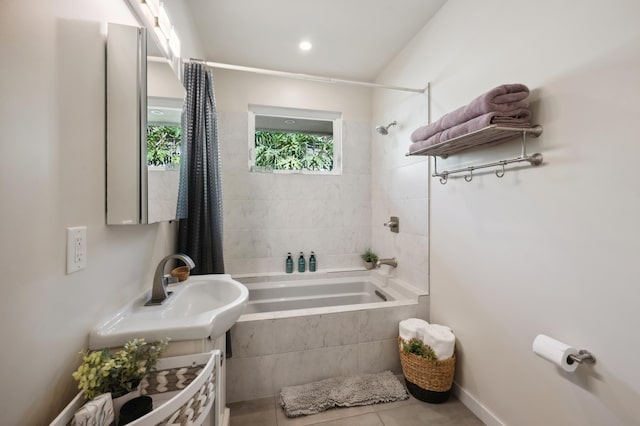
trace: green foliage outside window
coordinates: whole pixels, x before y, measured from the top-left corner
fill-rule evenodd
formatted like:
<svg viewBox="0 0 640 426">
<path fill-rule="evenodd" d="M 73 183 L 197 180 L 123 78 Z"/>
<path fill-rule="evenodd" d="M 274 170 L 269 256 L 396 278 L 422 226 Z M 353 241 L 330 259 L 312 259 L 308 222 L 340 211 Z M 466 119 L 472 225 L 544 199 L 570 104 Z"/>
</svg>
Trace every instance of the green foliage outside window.
<svg viewBox="0 0 640 426">
<path fill-rule="evenodd" d="M 256 156 L 255 165 L 276 170 L 298 170 L 329 171 L 333 170 L 333 136 L 321 136 L 308 134 L 261 131 L 255 131 L 255 138 Z"/>
<path fill-rule="evenodd" d="M 181 126 L 157 125 L 149 125 L 147 131 L 147 164 L 150 166 L 163 166 L 178 165 L 180 161 Z"/>
</svg>

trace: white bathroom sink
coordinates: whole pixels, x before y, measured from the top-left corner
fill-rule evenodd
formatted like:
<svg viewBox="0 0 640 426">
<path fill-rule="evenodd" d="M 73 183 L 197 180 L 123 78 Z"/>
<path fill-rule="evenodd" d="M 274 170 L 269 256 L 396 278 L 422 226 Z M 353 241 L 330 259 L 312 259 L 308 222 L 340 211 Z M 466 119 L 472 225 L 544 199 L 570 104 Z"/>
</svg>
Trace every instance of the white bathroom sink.
<svg viewBox="0 0 640 426">
<path fill-rule="evenodd" d="M 184 282 L 166 287 L 172 294 L 162 305 L 152 306 L 144 306 L 150 295 L 149 290 L 114 314 L 102 321 L 90 332 L 89 349 L 101 349 L 107 347 L 117 347 L 134 338 L 144 338 L 149 341 L 167 338 L 173 341 L 201 339 L 209 337 L 215 338 L 223 334 L 235 323 L 246 307 L 248 298 L 248 290 L 244 285 L 234 280 L 228 274 L 214 274 L 192 276 Z"/>
</svg>

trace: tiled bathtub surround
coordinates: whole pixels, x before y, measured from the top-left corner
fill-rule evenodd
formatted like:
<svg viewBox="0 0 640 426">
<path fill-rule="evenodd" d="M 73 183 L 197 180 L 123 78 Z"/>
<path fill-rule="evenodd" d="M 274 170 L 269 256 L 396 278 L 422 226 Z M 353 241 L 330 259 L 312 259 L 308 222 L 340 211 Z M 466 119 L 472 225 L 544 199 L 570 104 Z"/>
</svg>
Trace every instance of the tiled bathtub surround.
<svg viewBox="0 0 640 426">
<path fill-rule="evenodd" d="M 421 296 L 405 305 L 372 309 L 259 320 L 245 320 L 241 318 L 231 330 L 233 355 L 227 362 L 227 396 L 229 403 L 276 395 L 283 386 L 302 384 L 335 376 L 377 372 L 387 370 L 401 373 L 397 348 L 398 322 L 409 317 L 428 318 L 428 296 Z"/>
<path fill-rule="evenodd" d="M 361 266 L 360 253 L 371 245 L 371 185 L 370 122 L 343 121 L 343 175 L 319 175 L 254 173 L 248 171 L 248 118 L 246 112 L 220 112 L 218 116 L 221 145 L 223 192 L 225 269 L 227 273 L 238 274 L 253 272 L 283 272 L 286 253 L 304 251 L 307 258 L 312 249 L 316 254 L 319 269 Z"/>
</svg>

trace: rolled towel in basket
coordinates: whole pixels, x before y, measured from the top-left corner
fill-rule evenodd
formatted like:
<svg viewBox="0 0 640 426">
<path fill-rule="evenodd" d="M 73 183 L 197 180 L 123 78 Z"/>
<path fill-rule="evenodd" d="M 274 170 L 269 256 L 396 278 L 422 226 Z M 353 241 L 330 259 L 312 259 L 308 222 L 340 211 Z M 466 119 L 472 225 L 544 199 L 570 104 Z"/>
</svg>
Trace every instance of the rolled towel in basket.
<svg viewBox="0 0 640 426">
<path fill-rule="evenodd" d="M 422 339 L 424 335 L 426 329 L 429 325 L 428 322 L 421 319 L 415 318 L 411 318 L 404 320 L 400 321 L 399 326 L 399 336 L 407 342 L 413 338 L 417 338 Z"/>
<path fill-rule="evenodd" d="M 434 351 L 438 360 L 443 360 L 453 357 L 455 342 L 455 337 L 450 328 L 446 326 L 435 324 L 430 324 L 425 331 L 423 340 L 425 344 L 431 347 Z"/>
</svg>

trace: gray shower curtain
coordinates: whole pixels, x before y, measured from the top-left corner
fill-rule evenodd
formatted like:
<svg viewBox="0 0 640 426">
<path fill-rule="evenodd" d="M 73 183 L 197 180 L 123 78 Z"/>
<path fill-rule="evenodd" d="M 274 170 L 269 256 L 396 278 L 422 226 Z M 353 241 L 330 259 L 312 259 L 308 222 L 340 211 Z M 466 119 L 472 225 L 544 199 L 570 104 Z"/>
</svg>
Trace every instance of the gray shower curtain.
<svg viewBox="0 0 640 426">
<path fill-rule="evenodd" d="M 196 266 L 190 273 L 197 274 L 225 273 L 222 250 L 222 195 L 216 107 L 213 85 L 213 75 L 210 69 L 203 64 L 187 62 L 184 66 L 184 83 L 186 90 L 186 96 L 182 119 L 182 149 L 180 167 L 180 181 L 177 211 L 179 221 L 178 232 L 178 251 L 186 254 L 194 260 Z"/>
</svg>

